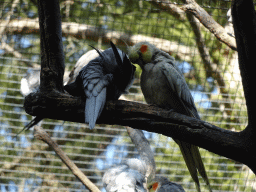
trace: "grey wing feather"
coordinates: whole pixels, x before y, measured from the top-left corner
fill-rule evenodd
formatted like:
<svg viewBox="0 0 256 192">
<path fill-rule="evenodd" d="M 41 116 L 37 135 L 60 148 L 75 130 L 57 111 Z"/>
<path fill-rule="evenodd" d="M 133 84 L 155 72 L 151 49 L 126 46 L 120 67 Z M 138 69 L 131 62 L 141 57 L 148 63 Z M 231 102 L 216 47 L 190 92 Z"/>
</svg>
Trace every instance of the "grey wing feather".
<svg viewBox="0 0 256 192">
<path fill-rule="evenodd" d="M 76 78 L 83 67 L 87 65 L 90 61 L 98 57 L 99 56 L 96 50 L 91 50 L 87 52 L 81 57 L 80 57 L 75 66 L 71 72 L 69 76 L 69 79 L 67 84 L 69 84 L 75 81 Z"/>
<path fill-rule="evenodd" d="M 112 75 L 103 75 L 103 71 L 99 63 L 91 63 L 86 66 L 85 70 L 83 70 L 81 75 L 83 80 L 83 84 L 84 90 L 86 96 L 85 117 L 85 122 L 89 124 L 89 128 L 92 129 L 94 128 L 96 121 L 100 115 L 103 109 L 106 102 L 107 90 L 107 88 L 106 88 L 112 79 Z"/>
<path fill-rule="evenodd" d="M 187 84 L 182 74 L 179 73 L 181 73 L 174 64 L 170 64 L 165 62 L 164 64 L 163 62 L 162 69 L 163 73 L 167 79 L 167 80 L 169 83 L 170 87 L 173 91 L 173 92 L 177 93 L 178 97 L 183 105 L 184 105 L 184 109 L 188 110 L 186 115 L 187 115 L 200 119 L 200 118 L 195 105 L 194 102 L 194 100 L 191 94 Z"/>
<path fill-rule="evenodd" d="M 100 115 L 102 111 L 106 101 L 106 88 L 103 88 L 101 92 L 95 96 L 92 95 L 91 97 L 86 99 L 85 112 L 85 122 L 88 123 L 89 123 L 89 128 L 92 129 L 94 128 L 96 121 Z"/>
</svg>

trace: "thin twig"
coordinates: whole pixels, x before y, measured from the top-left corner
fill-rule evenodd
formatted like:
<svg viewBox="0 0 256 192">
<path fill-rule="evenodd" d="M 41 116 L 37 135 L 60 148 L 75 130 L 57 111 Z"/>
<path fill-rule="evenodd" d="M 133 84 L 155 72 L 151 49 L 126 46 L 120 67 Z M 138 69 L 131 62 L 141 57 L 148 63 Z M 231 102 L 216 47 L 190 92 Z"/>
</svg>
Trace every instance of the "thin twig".
<svg viewBox="0 0 256 192">
<path fill-rule="evenodd" d="M 215 35 L 217 39 L 224 43 L 232 49 L 235 50 L 237 50 L 235 38 L 228 35 L 225 29 L 219 24 L 202 8 L 193 0 L 185 0 L 186 4 L 187 5 L 182 6 L 181 9 L 194 15 L 209 31 Z"/>
<path fill-rule="evenodd" d="M 59 157 L 67 166 L 78 179 L 91 191 L 94 192 L 100 192 L 100 191 L 82 172 L 69 158 L 62 150 L 55 141 L 51 139 L 51 138 L 41 127 L 37 126 L 34 127 L 35 132 L 34 133 L 34 137 L 45 142 L 46 143 L 52 148 Z"/>
<path fill-rule="evenodd" d="M 157 7 L 157 8 L 162 10 L 168 13 L 181 21 L 185 21 L 186 19 L 185 12 L 182 10 L 176 5 L 174 3 L 167 0 L 160 0 L 162 1 L 156 0 L 150 0 L 152 1 L 147 1 L 155 7 Z"/>
</svg>

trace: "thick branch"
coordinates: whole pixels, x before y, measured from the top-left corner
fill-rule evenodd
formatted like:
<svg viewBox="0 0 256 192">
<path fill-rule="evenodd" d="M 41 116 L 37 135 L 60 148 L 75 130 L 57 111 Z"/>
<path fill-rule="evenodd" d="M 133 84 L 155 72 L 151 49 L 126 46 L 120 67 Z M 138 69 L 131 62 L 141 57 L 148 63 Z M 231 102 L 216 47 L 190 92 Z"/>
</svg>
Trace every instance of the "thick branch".
<svg viewBox="0 0 256 192">
<path fill-rule="evenodd" d="M 126 127 L 128 133 L 132 141 L 135 145 L 140 155 L 141 159 L 142 159 L 146 162 L 147 166 L 147 171 L 146 176 L 149 181 L 148 177 L 153 178 L 155 177 L 156 170 L 156 167 L 154 158 L 154 154 L 151 149 L 149 141 L 146 138 L 142 131 L 137 129 L 133 129 L 129 127 Z"/>
<path fill-rule="evenodd" d="M 57 91 L 64 91 L 63 86 L 64 64 L 64 56 L 62 40 L 61 20 L 60 9 L 58 0 L 48 1 L 38 0 L 39 26 L 40 24 L 40 37 L 41 59 L 41 67 L 40 90 L 43 91 L 50 91 L 54 90 Z"/>
<path fill-rule="evenodd" d="M 193 0 L 186 0 L 186 3 L 188 3 L 180 8 L 185 11 L 193 14 L 209 31 L 215 35 L 217 39 L 229 46 L 231 49 L 235 50 L 237 49 L 236 45 L 235 38 L 228 35 L 225 29 L 219 24 L 202 8 Z"/>
<path fill-rule="evenodd" d="M 226 130 L 220 128 L 200 120 L 199 120 L 162 109 L 154 106 L 124 101 L 111 101 L 106 104 L 101 116 L 96 123 L 103 124 L 115 124 L 127 126 L 137 129 L 141 129 L 161 134 L 182 140 L 198 146 L 220 155 L 236 160 L 249 166 L 252 170 L 256 170 L 255 164 L 251 165 L 256 160 L 256 156 L 254 152 L 256 145 L 255 141 L 250 139 L 250 134 L 244 137 L 243 133 L 239 133 Z M 64 94 L 57 95 L 49 94 L 48 96 L 38 93 L 36 94 L 31 94 L 26 98 L 25 105 L 26 112 L 34 116 L 42 114 L 45 114 L 45 118 L 56 119 L 84 123 L 84 101 L 79 98 L 75 98 Z"/>
<path fill-rule="evenodd" d="M 238 47 L 238 52 L 239 64 L 242 80 L 245 98 L 247 107 L 249 124 L 251 129 L 250 131 L 254 134 L 256 139 L 256 127 L 255 114 L 256 104 L 254 96 L 253 98 L 255 87 L 255 69 L 254 64 L 256 60 L 255 48 L 256 46 L 256 16 L 254 8 L 253 1 L 251 0 L 235 0 L 232 4 L 232 14 L 234 30 Z"/>
<path fill-rule="evenodd" d="M 37 139 L 41 140 L 46 143 L 52 148 L 62 161 L 63 163 L 67 165 L 67 166 L 78 179 L 91 191 L 94 192 L 100 192 L 100 190 L 85 176 L 79 168 L 75 165 L 58 145 L 55 141 L 51 139 L 51 138 L 41 127 L 37 126 L 34 127 L 35 130 L 34 135 Z"/>
</svg>

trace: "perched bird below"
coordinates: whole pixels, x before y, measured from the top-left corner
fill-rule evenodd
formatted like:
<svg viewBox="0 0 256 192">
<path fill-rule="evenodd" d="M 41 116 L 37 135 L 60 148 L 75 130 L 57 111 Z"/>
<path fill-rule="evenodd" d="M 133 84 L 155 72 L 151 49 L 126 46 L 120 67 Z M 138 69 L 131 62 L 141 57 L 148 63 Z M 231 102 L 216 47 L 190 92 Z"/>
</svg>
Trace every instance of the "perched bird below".
<svg viewBox="0 0 256 192">
<path fill-rule="evenodd" d="M 107 192 L 147 192 L 146 187 L 145 189 L 146 181 L 146 170 L 147 172 L 146 164 L 144 161 L 134 158 L 125 161 L 119 165 L 116 165 L 106 171 L 103 177 L 103 185 L 105 188 Z"/>
<path fill-rule="evenodd" d="M 154 104 L 162 108 L 169 109 L 174 109 L 175 111 L 185 115 L 200 119 L 199 115 L 195 106 L 193 98 L 187 85 L 184 76 L 175 63 L 175 59 L 165 52 L 157 48 L 153 45 L 147 42 L 140 42 L 128 48 L 128 55 L 131 61 L 131 62 L 139 64 L 142 69 L 141 80 L 141 88 L 146 101 L 149 104 Z M 181 150 L 182 154 L 192 178 L 196 184 L 197 190 L 200 191 L 200 188 L 198 176 L 198 171 L 202 177 L 205 181 L 210 191 L 211 191 L 210 185 L 208 179 L 201 157 L 198 147 L 177 139 L 173 139 L 179 146 Z"/>
<path fill-rule="evenodd" d="M 163 177 L 155 177 L 154 179 L 147 184 L 148 191 L 151 192 L 185 192 L 185 191 L 181 185 L 174 183 L 168 180 L 167 178 Z"/>
<path fill-rule="evenodd" d="M 89 124 L 90 129 L 94 128 L 96 121 L 100 115 L 107 100 L 117 100 L 123 93 L 127 93 L 129 89 L 133 82 L 134 78 L 135 66 L 131 64 L 131 63 L 128 57 L 124 52 L 117 48 L 115 46 L 111 41 L 110 43 L 112 47 L 102 52 L 94 47 L 94 49 L 98 52 L 99 56 L 91 61 L 85 66 L 81 70 L 73 83 L 68 84 L 64 88 L 68 93 L 74 96 L 80 96 L 86 101 L 85 108 L 85 122 Z"/>
</svg>

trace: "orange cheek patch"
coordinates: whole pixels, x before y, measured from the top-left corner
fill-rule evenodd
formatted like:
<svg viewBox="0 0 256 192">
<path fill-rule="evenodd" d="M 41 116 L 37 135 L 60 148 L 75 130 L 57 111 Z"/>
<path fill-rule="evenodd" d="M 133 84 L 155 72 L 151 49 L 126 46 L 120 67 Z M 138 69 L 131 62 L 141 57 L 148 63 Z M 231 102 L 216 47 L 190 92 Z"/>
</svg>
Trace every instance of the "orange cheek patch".
<svg viewBox="0 0 256 192">
<path fill-rule="evenodd" d="M 148 47 L 147 45 L 141 45 L 140 51 L 142 52 L 140 53 L 145 53 L 147 51 Z"/>
<path fill-rule="evenodd" d="M 152 187 L 154 191 L 157 189 L 158 185 L 157 181 L 156 183 L 154 183 Z"/>
</svg>

